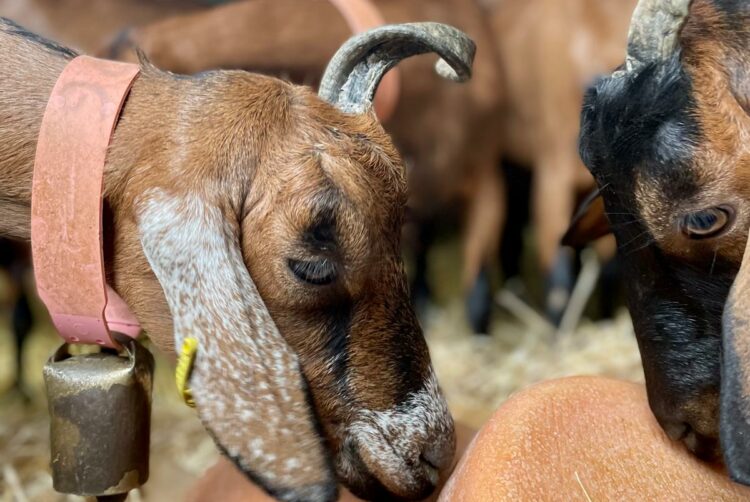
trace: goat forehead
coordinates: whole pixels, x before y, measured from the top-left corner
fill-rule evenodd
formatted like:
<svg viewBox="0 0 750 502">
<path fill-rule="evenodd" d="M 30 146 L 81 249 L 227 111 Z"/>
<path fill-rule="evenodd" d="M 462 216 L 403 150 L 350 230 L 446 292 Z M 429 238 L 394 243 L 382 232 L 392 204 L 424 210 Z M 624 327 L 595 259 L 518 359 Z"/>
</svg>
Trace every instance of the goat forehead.
<svg viewBox="0 0 750 502">
<path fill-rule="evenodd" d="M 750 15 L 750 4 L 745 0 L 696 0 L 694 5 L 691 9 L 692 14 L 686 26 L 689 29 L 691 21 L 699 26 L 708 26 L 728 29 L 740 36 L 749 34 L 746 28 L 747 17 Z"/>
<path fill-rule="evenodd" d="M 694 104 L 691 93 L 691 83 L 678 61 L 674 60 L 666 65 L 651 65 L 635 75 L 610 78 L 602 81 L 589 91 L 584 106 L 583 119 L 582 154 L 593 162 L 586 162 L 595 174 L 611 175 L 620 172 L 626 175 L 634 168 L 644 164 L 655 165 L 668 164 L 690 158 L 694 147 L 700 138 L 700 127 L 693 117 Z"/>
<path fill-rule="evenodd" d="M 699 187 L 695 166 L 696 150 L 702 139 L 702 130 L 694 115 L 695 105 L 691 92 L 691 81 L 677 57 L 664 64 L 652 65 L 635 74 L 605 79 L 596 84 L 586 95 L 582 117 L 581 140 L 581 156 L 601 187 L 610 187 L 604 193 L 610 212 L 630 212 L 639 207 L 649 211 L 663 211 L 671 206 L 670 202 L 694 195 Z"/>
<path fill-rule="evenodd" d="M 335 188 L 341 198 L 342 206 L 351 208 L 366 215 L 373 224 L 378 225 L 379 220 L 384 222 L 400 215 L 403 211 L 407 195 L 406 182 L 402 170 L 386 161 L 380 160 L 372 160 L 370 155 L 366 155 L 362 158 L 343 157 L 335 154 L 322 154 L 320 166 L 329 185 Z"/>
</svg>

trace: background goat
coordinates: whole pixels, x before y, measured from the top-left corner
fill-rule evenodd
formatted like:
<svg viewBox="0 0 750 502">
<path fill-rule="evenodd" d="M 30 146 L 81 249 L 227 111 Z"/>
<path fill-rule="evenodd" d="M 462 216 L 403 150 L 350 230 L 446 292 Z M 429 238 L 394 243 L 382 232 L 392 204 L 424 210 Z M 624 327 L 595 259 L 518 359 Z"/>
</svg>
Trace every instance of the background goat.
<svg viewBox="0 0 750 502">
<path fill-rule="evenodd" d="M 171 353 L 186 335 L 199 339 L 200 349 L 191 381 L 201 420 L 228 457 L 269 492 L 284 500 L 333 500 L 337 475 L 359 495 L 416 498 L 431 492 L 440 470 L 451 462 L 454 446 L 453 425 L 430 365 L 429 354 L 410 304 L 398 247 L 406 193 L 403 164 L 371 111 L 371 97 L 383 72 L 405 57 L 435 49 L 455 71 L 442 67 L 446 75 L 456 80 L 467 79 L 474 46 L 457 31 L 432 24 L 398 26 L 376 31 L 345 46 L 334 59 L 322 85 L 325 102 L 308 89 L 240 71 L 213 72 L 194 77 L 175 76 L 145 65 L 130 93 L 109 149 L 105 175 L 105 195 L 110 211 L 105 222 L 105 252 L 109 282 L 129 304 L 159 349 Z M 64 65 L 76 54 L 4 20 L 0 24 L 0 188 L 0 235 L 21 239 L 29 238 L 29 204 L 36 136 L 49 93 Z M 362 72 L 364 60 L 381 62 Z"/>
<path fill-rule="evenodd" d="M 31 330 L 34 322 L 30 304 L 29 286 L 26 282 L 25 277 L 31 265 L 30 254 L 27 246 L 4 238 L 0 238 L 0 269 L 6 270 L 9 289 L 9 296 L 8 301 L 11 305 L 11 329 L 13 333 L 16 347 L 15 360 L 15 372 L 14 387 L 26 401 L 30 398 L 24 386 L 22 370 L 24 342 Z"/>
<path fill-rule="evenodd" d="M 491 21 L 501 69 L 503 101 L 499 133 L 504 161 L 524 166 L 533 172 L 530 204 L 534 240 L 539 267 L 545 280 L 544 307 L 550 319 L 559 320 L 567 303 L 567 296 L 574 278 L 574 266 L 571 251 L 560 248 L 560 240 L 568 226 L 577 200 L 594 188 L 594 181 L 581 162 L 576 147 L 579 130 L 580 110 L 585 89 L 595 77 L 610 71 L 621 63 L 626 43 L 629 20 L 637 0 L 580 0 L 565 2 L 553 0 L 486 0 L 491 9 Z M 603 259 L 611 259 L 611 252 L 604 246 L 601 253 Z M 515 219 L 517 215 L 510 213 L 501 217 L 502 221 Z"/>
</svg>

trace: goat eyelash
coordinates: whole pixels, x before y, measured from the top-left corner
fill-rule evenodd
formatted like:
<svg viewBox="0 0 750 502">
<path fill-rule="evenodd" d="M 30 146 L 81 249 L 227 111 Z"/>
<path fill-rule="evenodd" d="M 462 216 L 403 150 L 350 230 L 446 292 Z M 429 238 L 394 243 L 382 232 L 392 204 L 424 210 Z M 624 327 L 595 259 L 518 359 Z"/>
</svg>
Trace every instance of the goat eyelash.
<svg viewBox="0 0 750 502">
<path fill-rule="evenodd" d="M 288 261 L 288 265 L 293 274 L 299 279 L 309 284 L 319 286 L 330 284 L 335 281 L 337 274 L 335 264 L 327 258 L 309 261 L 290 259 Z"/>
</svg>

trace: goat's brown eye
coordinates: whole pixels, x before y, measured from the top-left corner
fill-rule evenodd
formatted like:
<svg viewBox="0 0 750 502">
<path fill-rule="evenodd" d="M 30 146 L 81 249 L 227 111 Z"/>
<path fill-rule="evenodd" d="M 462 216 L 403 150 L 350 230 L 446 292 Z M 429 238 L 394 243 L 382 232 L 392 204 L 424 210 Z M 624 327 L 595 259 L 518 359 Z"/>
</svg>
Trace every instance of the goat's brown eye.
<svg viewBox="0 0 750 502">
<path fill-rule="evenodd" d="M 717 206 L 685 215 L 681 222 L 681 231 L 688 237 L 692 239 L 703 239 L 718 236 L 731 222 L 735 213 L 729 206 Z"/>
<path fill-rule="evenodd" d="M 332 283 L 336 278 L 336 268 L 333 262 L 328 259 L 325 258 L 321 259 L 308 261 L 289 259 L 288 264 L 289 268 L 297 278 L 307 283 L 314 285 L 327 285 Z"/>
</svg>

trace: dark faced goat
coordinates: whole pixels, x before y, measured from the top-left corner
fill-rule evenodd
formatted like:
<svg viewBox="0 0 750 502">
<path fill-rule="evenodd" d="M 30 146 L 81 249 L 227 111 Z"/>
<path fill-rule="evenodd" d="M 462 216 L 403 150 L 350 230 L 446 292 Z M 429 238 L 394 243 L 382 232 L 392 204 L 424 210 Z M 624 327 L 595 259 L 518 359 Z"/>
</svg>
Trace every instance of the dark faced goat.
<svg viewBox="0 0 750 502">
<path fill-rule="evenodd" d="M 597 181 L 626 272 L 628 301 L 643 361 L 651 408 L 665 431 L 701 456 L 716 457 L 722 449 L 732 478 L 750 484 L 750 276 L 750 253 L 746 253 L 750 208 L 750 3 L 731 0 L 640 0 L 632 21 L 625 67 L 594 85 L 587 93 L 582 111 L 581 152 L 584 161 Z"/>
</svg>

